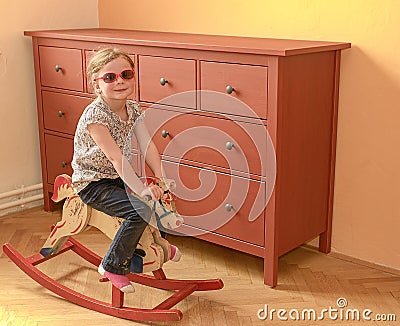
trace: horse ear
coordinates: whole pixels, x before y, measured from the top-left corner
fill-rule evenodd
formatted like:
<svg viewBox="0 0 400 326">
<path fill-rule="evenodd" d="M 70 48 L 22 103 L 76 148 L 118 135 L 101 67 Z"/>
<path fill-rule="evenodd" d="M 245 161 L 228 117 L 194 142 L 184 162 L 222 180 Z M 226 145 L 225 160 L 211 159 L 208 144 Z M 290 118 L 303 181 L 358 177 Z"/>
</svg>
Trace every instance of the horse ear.
<svg viewBox="0 0 400 326">
<path fill-rule="evenodd" d="M 141 177 L 139 178 L 141 182 L 147 186 L 155 184 L 157 184 L 157 179 L 153 177 L 148 176 L 150 177 Z"/>
<path fill-rule="evenodd" d="M 171 179 L 163 179 L 164 182 L 167 188 L 171 191 L 175 191 L 176 189 L 176 184 L 175 180 Z"/>
</svg>

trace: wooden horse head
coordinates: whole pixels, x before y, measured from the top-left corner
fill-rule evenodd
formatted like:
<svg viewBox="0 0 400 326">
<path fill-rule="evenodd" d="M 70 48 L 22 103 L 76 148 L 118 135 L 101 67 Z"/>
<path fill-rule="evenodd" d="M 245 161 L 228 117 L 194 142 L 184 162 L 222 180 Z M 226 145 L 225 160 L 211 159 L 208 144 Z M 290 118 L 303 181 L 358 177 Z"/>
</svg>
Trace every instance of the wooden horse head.
<svg viewBox="0 0 400 326">
<path fill-rule="evenodd" d="M 174 180 L 170 179 L 162 179 L 151 177 L 147 177 L 145 178 L 141 178 L 141 181 L 148 186 L 151 185 L 156 185 L 160 187 L 164 192 L 163 197 L 158 201 L 151 201 L 149 197 L 145 198 L 148 202 L 151 208 L 156 212 L 163 227 L 166 229 L 172 230 L 177 228 L 182 225 L 183 219 L 177 212 L 175 205 L 175 199 L 172 192 L 176 186 Z"/>
</svg>

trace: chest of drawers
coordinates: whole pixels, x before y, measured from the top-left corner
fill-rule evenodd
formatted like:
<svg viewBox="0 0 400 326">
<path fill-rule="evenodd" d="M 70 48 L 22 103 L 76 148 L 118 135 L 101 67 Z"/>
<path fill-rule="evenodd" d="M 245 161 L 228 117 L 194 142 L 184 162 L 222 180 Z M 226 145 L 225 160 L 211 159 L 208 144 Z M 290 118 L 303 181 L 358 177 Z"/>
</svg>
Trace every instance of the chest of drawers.
<svg viewBox="0 0 400 326">
<path fill-rule="evenodd" d="M 307 241 L 319 236 L 320 252 L 330 252 L 340 60 L 341 50 L 349 48 L 350 43 L 268 39 L 104 29 L 84 29 L 55 31 L 28 31 L 24 34 L 32 37 L 36 80 L 36 87 L 45 210 L 53 209 L 50 197 L 55 176 L 62 173 L 72 173 L 70 165 L 73 151 L 73 134 L 80 115 L 84 108 L 94 97 L 85 74 L 86 65 L 93 52 L 104 47 L 117 47 L 129 53 L 135 61 L 136 83 L 135 97 L 146 111 L 146 124 L 162 157 L 167 176 L 177 181 L 177 209 L 186 219 L 181 231 L 202 239 L 264 258 L 264 283 L 273 286 L 277 284 L 278 258 Z M 134 168 L 143 175 L 149 171 L 138 149 L 133 148 Z"/>
</svg>

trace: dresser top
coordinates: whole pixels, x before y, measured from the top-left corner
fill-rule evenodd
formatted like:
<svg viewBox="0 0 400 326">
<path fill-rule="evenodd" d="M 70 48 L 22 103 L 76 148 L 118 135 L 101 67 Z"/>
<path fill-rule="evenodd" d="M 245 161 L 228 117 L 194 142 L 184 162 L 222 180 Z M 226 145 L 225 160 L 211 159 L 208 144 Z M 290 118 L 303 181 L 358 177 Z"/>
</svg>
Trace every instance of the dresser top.
<svg viewBox="0 0 400 326">
<path fill-rule="evenodd" d="M 351 47 L 351 44 L 346 42 L 336 42 L 282 39 L 247 37 L 195 34 L 131 30 L 97 28 L 92 28 L 88 29 L 49 30 L 35 31 L 25 31 L 24 35 L 33 37 L 74 40 L 135 45 L 190 49 L 229 52 L 260 54 L 268 55 L 287 56 L 308 53 L 346 49 Z"/>
</svg>

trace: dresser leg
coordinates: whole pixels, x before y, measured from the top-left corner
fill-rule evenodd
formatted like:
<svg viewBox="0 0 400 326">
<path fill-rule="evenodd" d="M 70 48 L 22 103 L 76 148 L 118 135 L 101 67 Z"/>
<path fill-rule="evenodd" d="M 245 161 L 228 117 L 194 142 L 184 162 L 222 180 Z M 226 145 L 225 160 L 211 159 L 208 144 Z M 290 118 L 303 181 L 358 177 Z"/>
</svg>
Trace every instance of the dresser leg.
<svg viewBox="0 0 400 326">
<path fill-rule="evenodd" d="M 321 233 L 319 237 L 319 251 L 327 254 L 328 253 L 331 251 L 331 233 L 329 229 L 328 231 Z"/>
<path fill-rule="evenodd" d="M 264 284 L 268 285 L 269 286 L 274 287 L 277 285 L 278 271 L 278 257 L 268 253 L 264 259 Z"/>
<path fill-rule="evenodd" d="M 46 190 L 44 190 L 44 210 L 49 212 L 54 210 L 54 203 L 51 198 L 52 194 Z"/>
</svg>

